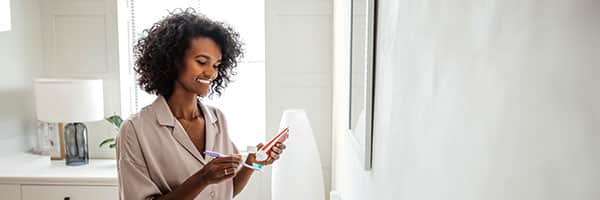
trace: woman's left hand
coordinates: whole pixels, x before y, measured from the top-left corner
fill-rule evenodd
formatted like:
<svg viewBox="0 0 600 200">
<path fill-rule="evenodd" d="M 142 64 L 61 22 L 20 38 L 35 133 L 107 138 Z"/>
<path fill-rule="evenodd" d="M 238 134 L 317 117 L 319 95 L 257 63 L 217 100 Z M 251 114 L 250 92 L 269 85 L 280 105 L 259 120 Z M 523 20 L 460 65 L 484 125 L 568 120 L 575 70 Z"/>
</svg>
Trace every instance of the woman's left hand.
<svg viewBox="0 0 600 200">
<path fill-rule="evenodd" d="M 249 154 L 246 161 L 247 164 L 251 164 L 253 163 L 260 164 L 264 166 L 270 165 L 280 158 L 281 155 L 286 148 L 286 145 L 281 143 L 276 143 L 274 147 L 272 147 L 272 150 L 270 155 L 268 159 L 264 161 L 258 161 L 257 162 L 255 153 Z M 257 145 L 257 149 L 260 149 L 263 145 L 262 143 Z"/>
</svg>

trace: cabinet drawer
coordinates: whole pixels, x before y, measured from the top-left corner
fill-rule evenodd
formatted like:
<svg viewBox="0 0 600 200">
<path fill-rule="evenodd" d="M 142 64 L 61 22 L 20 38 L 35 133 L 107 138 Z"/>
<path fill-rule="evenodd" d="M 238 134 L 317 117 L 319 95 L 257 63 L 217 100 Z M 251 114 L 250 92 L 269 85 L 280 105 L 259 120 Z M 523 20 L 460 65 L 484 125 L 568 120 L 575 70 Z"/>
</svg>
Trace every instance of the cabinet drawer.
<svg viewBox="0 0 600 200">
<path fill-rule="evenodd" d="M 90 200 L 118 200 L 118 190 L 116 186 L 52 186 L 28 185 L 24 185 L 21 187 L 22 195 L 22 200 Z"/>
<path fill-rule="evenodd" d="M 18 185 L 0 184 L 0 199 L 18 199 L 22 198 L 20 196 L 21 191 L 20 190 L 20 186 Z"/>
</svg>

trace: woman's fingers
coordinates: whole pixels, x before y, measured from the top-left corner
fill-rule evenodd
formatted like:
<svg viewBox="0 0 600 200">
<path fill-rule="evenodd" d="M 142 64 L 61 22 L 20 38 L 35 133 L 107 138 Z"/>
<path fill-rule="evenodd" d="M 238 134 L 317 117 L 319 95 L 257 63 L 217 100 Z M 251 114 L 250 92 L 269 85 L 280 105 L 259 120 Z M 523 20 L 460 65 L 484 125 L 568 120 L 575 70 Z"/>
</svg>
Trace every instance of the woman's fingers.
<svg viewBox="0 0 600 200">
<path fill-rule="evenodd" d="M 278 160 L 280 156 L 279 153 L 273 152 L 271 152 L 271 158 L 274 160 Z"/>
<path fill-rule="evenodd" d="M 281 143 L 277 143 L 273 148 L 273 151 L 279 154 L 281 154 L 286 147 L 285 145 Z"/>
<path fill-rule="evenodd" d="M 278 154 L 281 154 L 282 153 L 282 149 L 281 149 L 277 147 L 273 147 L 272 151 L 273 149 L 273 153 L 274 152 Z"/>
<path fill-rule="evenodd" d="M 212 184 L 221 182 L 228 179 L 236 176 L 241 162 L 241 157 L 237 156 L 230 156 L 226 157 L 222 157 L 216 158 L 212 160 L 204 166 L 202 170 L 203 178 Z"/>
<path fill-rule="evenodd" d="M 214 159 L 210 162 L 205 167 L 209 168 L 210 173 L 214 174 L 218 177 L 227 177 L 231 175 L 232 174 L 237 174 L 237 170 L 241 163 L 241 158 L 229 157 L 220 157 Z"/>
<path fill-rule="evenodd" d="M 233 175 L 235 176 L 237 173 L 237 167 L 226 167 L 228 168 L 224 168 L 223 173 L 224 171 L 224 175 L 225 177 Z"/>
<path fill-rule="evenodd" d="M 235 155 L 236 156 L 219 157 L 212 160 L 211 162 L 218 163 L 236 163 L 238 164 L 242 162 L 242 160 L 241 156 Z"/>
<path fill-rule="evenodd" d="M 224 179 L 234 176 L 237 174 L 237 170 L 239 165 L 237 165 L 229 163 L 230 164 L 224 163 L 226 164 L 218 164 L 213 168 L 214 169 L 210 172 L 217 175 L 217 177 L 220 177 Z"/>
</svg>

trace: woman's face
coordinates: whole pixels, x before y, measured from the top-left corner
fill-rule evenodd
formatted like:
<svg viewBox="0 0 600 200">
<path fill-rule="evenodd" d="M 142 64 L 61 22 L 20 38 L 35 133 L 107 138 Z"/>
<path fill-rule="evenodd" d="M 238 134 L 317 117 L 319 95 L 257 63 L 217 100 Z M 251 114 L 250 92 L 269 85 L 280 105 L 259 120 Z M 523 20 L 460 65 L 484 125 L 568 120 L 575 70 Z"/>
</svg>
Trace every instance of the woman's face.
<svg viewBox="0 0 600 200">
<path fill-rule="evenodd" d="M 212 80 L 216 79 L 218 75 L 218 68 L 221 62 L 222 55 L 219 46 L 211 39 L 207 37 L 198 37 L 191 40 L 189 49 L 188 47 L 183 58 L 183 67 L 177 80 L 183 87 L 183 88 L 189 92 L 194 93 L 200 96 L 207 96 L 210 91 L 210 87 Z"/>
</svg>

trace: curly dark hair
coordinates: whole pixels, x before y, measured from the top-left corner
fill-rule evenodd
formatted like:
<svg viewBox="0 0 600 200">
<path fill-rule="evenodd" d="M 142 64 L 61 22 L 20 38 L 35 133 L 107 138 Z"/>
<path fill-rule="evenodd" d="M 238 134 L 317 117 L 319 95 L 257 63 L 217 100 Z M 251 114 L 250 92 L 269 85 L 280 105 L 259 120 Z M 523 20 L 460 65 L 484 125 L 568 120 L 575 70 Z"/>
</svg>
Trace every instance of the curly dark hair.
<svg viewBox="0 0 600 200">
<path fill-rule="evenodd" d="M 169 97 L 173 93 L 174 83 L 177 78 L 182 65 L 182 60 L 186 51 L 190 46 L 191 40 L 198 37 L 206 37 L 212 39 L 220 48 L 222 56 L 221 63 L 218 68 L 218 75 L 216 79 L 212 80 L 210 98 L 216 93 L 219 97 L 225 88 L 231 81 L 231 77 L 237 73 L 234 70 L 243 55 L 242 43 L 239 34 L 235 31 L 229 25 L 222 22 L 214 21 L 205 16 L 198 13 L 193 9 L 188 8 L 184 10 L 180 9 L 175 10 L 165 17 L 144 31 L 145 36 L 141 37 L 134 46 L 134 54 L 136 58 L 134 69 L 139 75 L 138 80 L 139 86 L 148 93 Z"/>
</svg>

